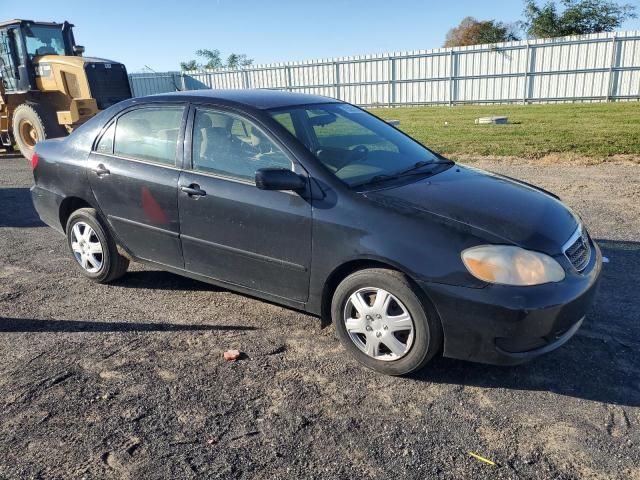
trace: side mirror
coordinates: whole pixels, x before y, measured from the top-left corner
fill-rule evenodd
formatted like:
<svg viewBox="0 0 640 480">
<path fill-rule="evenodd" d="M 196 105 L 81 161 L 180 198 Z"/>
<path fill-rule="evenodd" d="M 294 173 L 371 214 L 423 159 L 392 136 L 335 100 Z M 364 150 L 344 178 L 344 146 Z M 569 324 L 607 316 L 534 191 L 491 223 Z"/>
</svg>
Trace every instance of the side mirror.
<svg viewBox="0 0 640 480">
<path fill-rule="evenodd" d="M 255 176 L 255 180 L 257 188 L 264 190 L 291 191 L 298 191 L 304 189 L 306 185 L 305 179 L 301 176 L 290 170 L 274 168 L 264 168 L 258 170 Z"/>
<path fill-rule="evenodd" d="M 83 55 L 85 51 L 85 47 L 80 45 L 74 45 L 73 47 L 73 51 L 74 55 L 78 56 L 82 56 Z"/>
</svg>

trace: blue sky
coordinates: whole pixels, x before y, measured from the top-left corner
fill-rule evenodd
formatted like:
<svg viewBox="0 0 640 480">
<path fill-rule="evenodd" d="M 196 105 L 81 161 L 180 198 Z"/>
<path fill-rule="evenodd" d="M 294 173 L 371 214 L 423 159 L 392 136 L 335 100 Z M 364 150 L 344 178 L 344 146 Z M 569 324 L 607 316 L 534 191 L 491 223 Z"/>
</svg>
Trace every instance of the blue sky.
<svg viewBox="0 0 640 480">
<path fill-rule="evenodd" d="M 20 1 L 0 0 L 1 19 L 20 18 L 55 21 L 68 20 L 76 25 L 75 32 L 77 43 L 86 46 L 86 54 L 122 61 L 130 72 L 138 71 L 146 65 L 157 71 L 177 70 L 180 61 L 195 58 L 194 51 L 200 48 L 219 49 L 225 57 L 229 52 L 245 53 L 257 63 L 267 63 L 441 47 L 447 30 L 466 16 L 510 22 L 521 19 L 522 5 L 521 0 L 452 0 L 447 2 L 422 0 L 391 1 L 387 0 L 324 0 L 312 2 L 301 0 L 210 0 L 206 1 L 182 0 L 165 1 L 127 0 L 87 1 L 81 2 L 38 0 Z M 624 24 L 623 29 L 640 29 L 640 20 L 634 19 Z"/>
</svg>

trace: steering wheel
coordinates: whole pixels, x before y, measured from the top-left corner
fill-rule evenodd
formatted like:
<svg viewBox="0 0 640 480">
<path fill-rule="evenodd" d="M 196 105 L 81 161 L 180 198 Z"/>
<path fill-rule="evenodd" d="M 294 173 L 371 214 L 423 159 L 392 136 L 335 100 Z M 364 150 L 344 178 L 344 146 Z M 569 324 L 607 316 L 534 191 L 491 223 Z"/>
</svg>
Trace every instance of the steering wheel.
<svg viewBox="0 0 640 480">
<path fill-rule="evenodd" d="M 357 145 L 351 149 L 351 154 L 349 160 L 358 160 L 366 158 L 369 152 L 369 148 L 364 145 Z"/>
<path fill-rule="evenodd" d="M 254 146 L 247 142 L 241 140 L 235 136 L 231 135 L 231 143 L 236 150 L 236 152 L 249 157 L 256 157 L 263 153 L 259 147 L 260 146 Z"/>
<path fill-rule="evenodd" d="M 358 145 L 349 150 L 349 155 L 345 156 L 345 158 L 341 165 L 340 164 L 334 172 L 335 175 L 344 168 L 351 164 L 352 160 L 353 161 L 361 160 L 366 158 L 369 152 L 369 148 L 364 145 Z"/>
</svg>

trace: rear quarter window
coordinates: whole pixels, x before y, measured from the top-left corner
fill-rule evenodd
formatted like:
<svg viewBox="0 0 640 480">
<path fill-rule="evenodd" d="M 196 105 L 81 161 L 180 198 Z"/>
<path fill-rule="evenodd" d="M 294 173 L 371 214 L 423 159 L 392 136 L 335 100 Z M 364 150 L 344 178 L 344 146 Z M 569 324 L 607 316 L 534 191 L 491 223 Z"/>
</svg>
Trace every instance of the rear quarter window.
<svg viewBox="0 0 640 480">
<path fill-rule="evenodd" d="M 110 127 L 106 130 L 98 142 L 95 149 L 96 153 L 107 154 L 113 154 L 114 139 L 115 127 L 115 123 L 112 123 Z"/>
</svg>

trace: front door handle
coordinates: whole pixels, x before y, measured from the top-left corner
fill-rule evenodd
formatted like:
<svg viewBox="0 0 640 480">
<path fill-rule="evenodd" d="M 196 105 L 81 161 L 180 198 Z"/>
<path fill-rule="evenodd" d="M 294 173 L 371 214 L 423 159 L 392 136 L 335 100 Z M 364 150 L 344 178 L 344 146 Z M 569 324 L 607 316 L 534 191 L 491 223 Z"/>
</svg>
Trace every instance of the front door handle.
<svg viewBox="0 0 640 480">
<path fill-rule="evenodd" d="M 180 185 L 180 190 L 185 193 L 190 197 L 197 197 L 204 196 L 206 195 L 206 191 L 202 190 L 198 184 L 191 184 L 189 185 Z"/>
<path fill-rule="evenodd" d="M 94 171 L 95 174 L 100 177 L 101 176 L 109 175 L 110 174 L 110 170 L 106 168 L 103 164 L 98 164 Z"/>
</svg>

